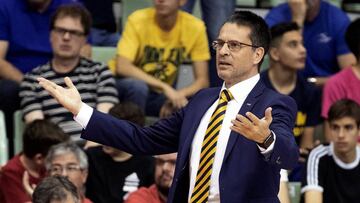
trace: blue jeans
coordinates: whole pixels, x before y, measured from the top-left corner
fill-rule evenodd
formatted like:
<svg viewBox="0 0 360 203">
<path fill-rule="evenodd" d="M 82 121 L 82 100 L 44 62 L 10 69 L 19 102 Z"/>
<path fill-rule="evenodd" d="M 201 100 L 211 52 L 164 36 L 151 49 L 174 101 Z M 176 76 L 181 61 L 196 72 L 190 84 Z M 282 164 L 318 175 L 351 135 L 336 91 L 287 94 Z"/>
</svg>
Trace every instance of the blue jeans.
<svg viewBox="0 0 360 203">
<path fill-rule="evenodd" d="M 154 116 L 158 117 L 160 112 L 161 107 L 162 107 L 166 100 L 165 95 L 161 94 L 155 92 L 150 90 L 147 84 L 143 81 L 135 79 L 129 78 L 116 78 L 116 87 L 118 91 L 120 101 L 128 101 L 136 104 L 144 111 L 147 116 Z"/>
<path fill-rule="evenodd" d="M 235 0 L 200 0 L 200 4 L 202 13 L 202 17 L 204 21 L 207 28 L 207 33 L 210 46 L 213 41 L 217 38 L 219 30 L 228 17 L 234 12 L 235 8 Z M 215 57 L 215 53 L 210 47 L 211 53 L 211 59 L 209 65 L 210 87 L 219 86 L 222 84 L 222 80 L 217 76 Z M 187 12 L 192 13 L 193 8 L 196 0 L 187 0 L 186 4 L 184 5 L 182 9 Z"/>
<path fill-rule="evenodd" d="M 116 32 L 112 33 L 105 30 L 95 28 L 91 28 L 91 33 L 90 33 L 92 45 L 97 46 L 107 46 L 116 47 L 118 42 L 120 38 L 120 34 Z"/>
<path fill-rule="evenodd" d="M 9 154 L 11 158 L 13 155 L 13 140 L 14 136 L 13 123 L 13 116 L 14 112 L 20 108 L 20 100 L 19 93 L 20 87 L 18 83 L 14 81 L 10 80 L 5 80 L 1 79 L 0 82 L 0 110 L 4 111 L 7 135 L 9 142 Z"/>
</svg>

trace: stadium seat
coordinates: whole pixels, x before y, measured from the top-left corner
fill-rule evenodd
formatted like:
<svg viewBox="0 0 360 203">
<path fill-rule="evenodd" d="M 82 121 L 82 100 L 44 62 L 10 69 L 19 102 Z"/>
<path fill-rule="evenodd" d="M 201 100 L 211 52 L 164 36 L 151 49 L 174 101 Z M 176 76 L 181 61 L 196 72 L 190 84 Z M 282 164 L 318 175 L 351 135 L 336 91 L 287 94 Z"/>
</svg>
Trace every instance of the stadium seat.
<svg viewBox="0 0 360 203">
<path fill-rule="evenodd" d="M 93 46 L 92 49 L 92 57 L 93 61 L 101 62 L 107 64 L 109 60 L 113 58 L 115 56 L 116 52 L 116 47 L 99 47 Z"/>
<path fill-rule="evenodd" d="M 8 152 L 8 141 L 6 133 L 5 119 L 4 114 L 0 109 L 0 166 L 4 165 L 8 160 L 9 159 Z"/>
<path fill-rule="evenodd" d="M 152 4 L 152 0 L 122 0 L 121 7 L 122 7 L 121 18 L 122 25 L 123 29 L 122 30 L 124 29 L 127 19 L 128 16 L 133 12 L 139 9 L 146 8 L 146 7 L 150 7 L 154 4 Z"/>
<path fill-rule="evenodd" d="M 21 110 L 16 110 L 13 117 L 14 119 L 14 153 L 16 154 L 22 151 L 23 147 L 22 139 L 22 135 L 25 127 L 25 124 L 22 118 L 22 114 Z"/>
<path fill-rule="evenodd" d="M 289 182 L 288 187 L 289 185 L 289 194 L 291 203 L 300 203 L 301 191 L 301 182 Z"/>
</svg>

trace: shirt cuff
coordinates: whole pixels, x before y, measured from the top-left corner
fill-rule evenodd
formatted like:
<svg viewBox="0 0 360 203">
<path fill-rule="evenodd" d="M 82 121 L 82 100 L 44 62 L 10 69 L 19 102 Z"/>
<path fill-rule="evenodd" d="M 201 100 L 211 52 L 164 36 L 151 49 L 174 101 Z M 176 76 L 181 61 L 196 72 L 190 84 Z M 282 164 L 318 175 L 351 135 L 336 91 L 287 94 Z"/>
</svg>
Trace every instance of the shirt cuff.
<svg viewBox="0 0 360 203">
<path fill-rule="evenodd" d="M 88 105 L 84 103 L 82 103 L 79 113 L 75 116 L 74 115 L 74 120 L 79 124 L 81 125 L 83 129 L 86 129 L 86 127 L 91 117 L 93 112 L 93 108 Z"/>
<path fill-rule="evenodd" d="M 267 149 L 263 148 L 258 145 L 257 145 L 261 153 L 261 154 L 265 155 L 271 153 L 273 150 L 276 139 L 276 135 L 272 130 L 271 132 L 273 133 L 274 137 L 274 141 L 272 143 Z"/>
</svg>

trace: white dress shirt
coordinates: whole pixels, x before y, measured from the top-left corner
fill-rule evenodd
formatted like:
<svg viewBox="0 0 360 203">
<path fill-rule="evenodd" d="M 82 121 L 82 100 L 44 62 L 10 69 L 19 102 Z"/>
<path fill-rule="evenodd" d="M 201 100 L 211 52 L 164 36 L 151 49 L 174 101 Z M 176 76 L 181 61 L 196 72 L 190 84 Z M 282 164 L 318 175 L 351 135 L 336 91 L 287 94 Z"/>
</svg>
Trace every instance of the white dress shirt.
<svg viewBox="0 0 360 203">
<path fill-rule="evenodd" d="M 259 80 L 261 76 L 258 74 L 250 78 L 235 85 L 228 89 L 234 97 L 234 99 L 228 102 L 224 119 L 218 136 L 217 147 L 215 155 L 211 177 L 210 194 L 208 201 L 213 203 L 220 202 L 219 183 L 219 175 L 226 148 L 231 131 L 230 126 L 232 125 L 231 120 L 235 119 L 246 98 Z M 192 143 L 190 155 L 190 177 L 189 200 L 190 200 L 192 191 L 195 185 L 196 178 L 200 157 L 201 148 L 206 129 L 210 120 L 211 116 L 215 109 L 218 103 L 218 98 L 211 106 L 204 115 L 196 132 Z M 93 112 L 93 108 L 82 102 L 82 105 L 78 115 L 74 117 L 74 120 L 80 124 L 85 130 Z M 260 151 L 263 155 L 270 153 L 273 149 L 276 137 L 274 133 L 274 142 L 266 149 L 259 147 Z M 224 84 L 221 90 L 226 89 L 225 88 Z M 219 98 L 221 92 L 219 92 Z"/>
<path fill-rule="evenodd" d="M 233 95 L 234 99 L 228 102 L 226 111 L 218 137 L 216 151 L 213 164 L 211 177 L 210 182 L 210 194 L 207 202 L 211 203 L 220 202 L 219 183 L 219 176 L 228 141 L 231 131 L 230 126 L 232 126 L 231 120 L 235 119 L 238 113 L 246 98 L 251 91 L 259 80 L 260 78 L 259 74 L 258 74 L 246 80 L 236 84 L 228 89 L 231 93 Z M 195 185 L 197 172 L 199 164 L 200 156 L 202 145 L 206 130 L 211 118 L 211 116 L 215 110 L 219 101 L 219 99 L 217 99 L 206 112 L 202 118 L 199 126 L 196 132 L 192 143 L 190 155 L 190 177 L 189 200 L 191 199 L 191 194 Z M 260 147 L 259 148 L 262 154 L 266 154 L 272 151 L 274 145 L 274 141 L 266 150 Z M 219 94 L 219 98 L 222 90 L 226 89 L 224 84 Z"/>
</svg>

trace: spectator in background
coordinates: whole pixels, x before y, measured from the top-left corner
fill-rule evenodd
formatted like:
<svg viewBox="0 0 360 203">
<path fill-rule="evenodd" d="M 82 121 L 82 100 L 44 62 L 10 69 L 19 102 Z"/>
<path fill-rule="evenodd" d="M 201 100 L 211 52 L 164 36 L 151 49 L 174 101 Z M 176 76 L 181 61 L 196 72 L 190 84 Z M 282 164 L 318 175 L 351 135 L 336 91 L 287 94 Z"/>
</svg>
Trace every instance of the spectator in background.
<svg viewBox="0 0 360 203">
<path fill-rule="evenodd" d="M 90 33 L 92 45 L 97 46 L 110 46 L 115 47 L 119 41 L 120 35 L 117 29 L 113 8 L 113 4 L 114 0 L 82 0 L 85 6 L 91 14 L 93 21 L 92 29 Z"/>
<path fill-rule="evenodd" d="M 307 56 L 306 65 L 303 74 L 305 78 L 314 77 L 310 80 L 319 85 L 323 85 L 328 77 L 337 72 L 342 68 L 345 68 L 356 63 L 355 57 L 349 50 L 345 42 L 344 37 L 346 29 L 350 22 L 348 16 L 338 8 L 322 0 L 291 0 L 274 8 L 268 13 L 265 19 L 270 27 L 281 22 L 288 22 L 295 21 L 303 31 L 304 44 L 307 50 Z"/>
<path fill-rule="evenodd" d="M 300 154 L 307 157 L 308 149 L 313 148 L 314 138 L 314 133 L 315 125 L 319 124 L 320 120 L 320 106 L 321 102 L 320 91 L 299 74 L 299 71 L 303 69 L 305 65 L 306 55 L 306 50 L 303 45 L 303 39 L 299 27 L 296 23 L 282 23 L 276 25 L 271 28 L 271 34 L 272 38 L 269 51 L 270 65 L 269 69 L 261 73 L 261 78 L 267 87 L 276 91 L 282 94 L 289 95 L 296 101 L 298 109 L 295 123 L 294 134 L 297 143 L 300 148 Z M 289 181 L 301 181 L 303 170 L 304 158 L 301 158 L 301 161 L 295 169 L 290 174 Z"/>
<path fill-rule="evenodd" d="M 143 187 L 136 191 L 130 194 L 128 198 L 124 203 L 166 203 L 170 187 L 172 183 L 174 174 L 177 154 L 173 153 L 171 154 L 157 155 L 155 158 L 156 163 L 155 166 L 155 183 L 148 188 Z"/>
<path fill-rule="evenodd" d="M 6 119 L 6 127 L 9 140 L 10 152 L 12 152 L 13 128 L 13 113 L 20 107 L 20 99 L 18 95 L 20 90 L 19 85 L 23 78 L 25 73 L 30 71 L 37 66 L 47 62 L 52 56 L 52 50 L 49 42 L 50 28 L 49 30 L 50 18 L 58 6 L 65 4 L 74 3 L 78 0 L 0 0 L 0 89 L 0 110 L 4 111 Z M 90 55 L 90 46 L 85 46 L 82 53 L 87 56 Z"/>
<path fill-rule="evenodd" d="M 149 8 L 136 11 L 128 17 L 126 25 L 118 45 L 116 58 L 110 61 L 109 66 L 117 75 L 122 77 L 117 82 L 117 86 L 120 96 L 120 100 L 124 99 L 135 103 L 145 110 L 146 115 L 157 116 L 167 116 L 173 111 L 186 105 L 189 97 L 201 89 L 208 86 L 208 69 L 209 51 L 205 28 L 203 22 L 187 13 L 179 10 L 180 6 L 184 4 L 184 0 L 154 0 L 154 8 Z M 179 68 L 184 61 L 192 61 L 195 79 L 190 85 L 177 91 L 174 86 Z"/>
<path fill-rule="evenodd" d="M 103 112 L 107 112 L 118 100 L 115 86 L 115 82 L 108 68 L 100 63 L 91 61 L 80 56 L 80 49 L 86 42 L 86 37 L 89 33 L 91 24 L 91 19 L 90 15 L 84 7 L 77 5 L 62 5 L 56 11 L 51 20 L 50 27 L 51 27 L 50 40 L 53 49 L 54 57 L 47 63 L 38 67 L 26 74 L 24 80 L 21 84 L 21 90 L 20 94 L 21 100 L 21 106 L 25 121 L 30 122 L 35 119 L 40 119 L 47 118 L 57 124 L 76 141 L 83 142 L 80 139 L 81 127 L 73 120 L 73 116 L 45 91 L 38 85 L 37 78 L 44 77 L 49 79 L 60 85 L 64 85 L 62 78 L 66 75 L 75 81 L 75 86 L 80 90 L 82 99 L 88 104 Z"/>
<path fill-rule="evenodd" d="M 220 28 L 229 16 L 234 12 L 235 8 L 235 0 L 200 0 L 202 18 L 205 22 L 209 45 L 217 38 Z M 222 83 L 221 79 L 218 76 L 216 70 L 215 55 L 215 51 L 212 49 L 210 49 L 211 57 L 209 64 L 209 73 L 210 85 L 211 87 L 220 86 Z M 187 0 L 185 5 L 181 8 L 187 12 L 192 13 L 196 0 Z"/>
<path fill-rule="evenodd" d="M 5 203 L 17 203 L 31 201 L 31 198 L 25 190 L 22 183 L 22 178 L 26 170 L 29 175 L 29 185 L 38 184 L 45 174 L 44 160 L 51 146 L 64 141 L 68 140 L 69 137 L 57 126 L 49 121 L 45 120 L 36 120 L 26 126 L 23 136 L 23 152 L 22 152 L 11 159 L 2 169 L 0 179 L 0 194 L 4 199 L 0 202 Z"/>
<path fill-rule="evenodd" d="M 63 176 L 67 178 L 76 186 L 78 198 L 79 198 L 81 203 L 91 203 L 91 201 L 85 197 L 85 184 L 88 174 L 88 162 L 87 157 L 84 151 L 73 142 L 64 142 L 57 145 L 51 147 L 45 161 L 46 168 L 50 176 Z M 110 176 L 112 174 L 107 174 Z"/>
<path fill-rule="evenodd" d="M 61 176 L 51 176 L 43 179 L 40 183 L 35 189 L 32 197 L 33 203 L 53 203 L 57 202 L 72 203 L 80 203 L 78 198 L 77 189 L 75 185 L 65 177 Z"/>
<path fill-rule="evenodd" d="M 305 203 L 335 203 L 344 202 L 348 203 L 359 202 L 360 198 L 360 163 L 360 149 L 357 143 L 360 133 L 360 106 L 354 101 L 347 99 L 342 99 L 333 104 L 330 109 L 328 118 L 330 125 L 330 133 L 331 141 L 330 145 L 320 145 L 311 151 L 307 164 L 307 174 L 303 182 L 303 187 L 301 192 L 305 194 Z"/>
<path fill-rule="evenodd" d="M 324 86 L 322 102 L 322 117 L 326 119 L 328 118 L 328 112 L 331 105 L 340 99 L 346 98 L 351 99 L 355 101 L 360 104 L 360 92 L 358 88 L 360 85 L 360 22 L 360 17 L 350 24 L 345 35 L 346 41 L 350 49 L 357 59 L 357 64 L 350 67 L 341 71 L 330 78 Z M 325 135 L 329 135 L 329 124 L 326 120 L 325 125 Z M 326 138 L 329 140 L 329 137 Z"/>
<path fill-rule="evenodd" d="M 86 150 L 89 160 L 89 175 L 86 184 L 86 194 L 91 200 L 97 203 L 109 203 L 114 202 L 121 203 L 127 197 L 128 193 L 132 192 L 143 186 L 148 187 L 154 182 L 154 159 L 150 156 L 146 156 L 132 155 L 123 151 L 107 146 L 90 147 Z M 137 105 L 127 102 L 116 105 L 110 109 L 109 114 L 119 119 L 127 120 L 136 125 L 144 126 L 145 121 L 145 117 L 141 109 Z"/>
</svg>

